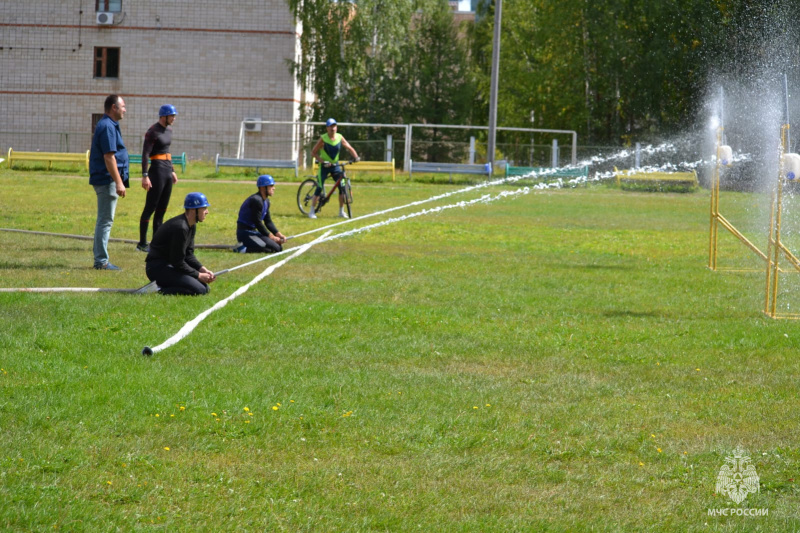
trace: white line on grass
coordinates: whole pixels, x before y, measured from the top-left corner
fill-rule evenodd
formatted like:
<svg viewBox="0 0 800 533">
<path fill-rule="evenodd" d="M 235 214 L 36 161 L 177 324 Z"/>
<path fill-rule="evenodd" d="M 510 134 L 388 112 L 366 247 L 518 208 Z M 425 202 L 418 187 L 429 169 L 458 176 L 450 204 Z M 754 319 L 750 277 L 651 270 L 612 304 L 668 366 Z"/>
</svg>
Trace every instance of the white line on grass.
<svg viewBox="0 0 800 533">
<path fill-rule="evenodd" d="M 177 333 L 167 340 L 159 345 L 152 348 L 145 347 L 142 352 L 145 355 L 152 355 L 161 351 L 175 344 L 190 334 L 196 328 L 198 324 L 213 312 L 224 307 L 231 301 L 244 293 L 252 286 L 271 274 L 278 268 L 292 259 L 297 257 L 302 254 L 316 244 L 324 241 L 330 232 L 327 233 L 315 240 L 300 246 L 293 254 L 270 266 L 248 283 L 237 290 L 228 297 L 216 303 L 215 305 L 203 312 L 194 319 L 186 323 Z"/>
</svg>

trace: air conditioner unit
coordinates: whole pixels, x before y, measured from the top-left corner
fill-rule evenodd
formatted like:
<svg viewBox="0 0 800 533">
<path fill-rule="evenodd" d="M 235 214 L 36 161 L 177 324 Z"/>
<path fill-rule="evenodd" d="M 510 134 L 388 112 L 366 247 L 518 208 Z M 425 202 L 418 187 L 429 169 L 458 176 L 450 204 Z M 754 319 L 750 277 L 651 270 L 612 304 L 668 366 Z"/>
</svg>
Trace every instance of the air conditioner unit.
<svg viewBox="0 0 800 533">
<path fill-rule="evenodd" d="M 250 132 L 260 132 L 262 128 L 262 124 L 259 122 L 262 120 L 261 117 L 244 117 L 245 125 L 245 131 Z"/>
<path fill-rule="evenodd" d="M 96 12 L 96 24 L 101 25 L 109 25 L 113 24 L 114 20 L 114 14 L 109 12 Z"/>
</svg>

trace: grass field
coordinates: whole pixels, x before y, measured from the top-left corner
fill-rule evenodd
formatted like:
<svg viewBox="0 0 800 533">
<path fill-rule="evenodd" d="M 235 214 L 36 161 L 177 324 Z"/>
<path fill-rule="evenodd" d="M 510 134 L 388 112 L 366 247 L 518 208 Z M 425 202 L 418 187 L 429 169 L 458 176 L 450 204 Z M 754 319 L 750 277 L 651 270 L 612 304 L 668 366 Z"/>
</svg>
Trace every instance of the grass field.
<svg viewBox="0 0 800 533">
<path fill-rule="evenodd" d="M 412 219 L 316 246 L 201 323 L 187 339 L 149 359 L 138 355 L 143 346 L 162 343 L 184 324 L 264 270 L 271 260 L 219 277 L 208 297 L 184 298 L 150 295 L 0 293 L 0 530 L 79 531 L 798 531 L 800 333 L 797 322 L 769 320 L 762 315 L 764 274 L 708 271 L 708 191 L 686 194 L 635 193 L 597 187 L 542 192 Z M 143 256 L 127 244 L 110 244 L 111 259 L 123 272 L 94 272 L 90 242 L 0 232 L 0 287 L 138 287 L 145 284 Z M 95 217 L 94 192 L 81 174 L 0 170 L 0 227 L 91 235 Z M 199 229 L 197 243 L 233 243 L 235 214 L 253 185 L 208 181 L 178 183 L 169 215 L 178 214 L 183 195 L 195 189 L 207 193 L 213 208 Z M 384 209 L 457 189 L 448 185 L 372 183 L 356 186 L 356 214 Z M 760 490 L 738 505 L 715 489 L 718 472 L 737 445 L 747 449 L 760 478 Z M 277 226 L 287 236 L 335 222 L 332 209 L 315 221 L 301 217 L 294 204 L 296 186 L 279 184 L 273 209 Z M 144 192 L 134 189 L 119 204 L 112 237 L 135 239 Z M 743 193 L 722 193 L 729 220 L 743 219 L 758 198 Z M 200 260 L 215 271 L 253 259 L 224 251 L 199 250 Z M 768 509 L 768 516 L 708 516 L 709 508 Z M 747 261 L 740 247 L 721 235 L 721 255 Z M 469 194 L 429 205 L 477 197 Z"/>
</svg>

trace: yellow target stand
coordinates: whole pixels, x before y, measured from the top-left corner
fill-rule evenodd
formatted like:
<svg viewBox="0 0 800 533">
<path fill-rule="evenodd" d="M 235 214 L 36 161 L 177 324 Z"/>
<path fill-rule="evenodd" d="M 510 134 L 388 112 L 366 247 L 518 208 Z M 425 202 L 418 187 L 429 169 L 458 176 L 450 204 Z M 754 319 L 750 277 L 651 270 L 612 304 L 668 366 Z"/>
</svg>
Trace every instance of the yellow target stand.
<svg viewBox="0 0 800 533">
<path fill-rule="evenodd" d="M 790 252 L 781 240 L 782 205 L 784 186 L 786 179 L 792 180 L 797 177 L 800 165 L 800 155 L 788 153 L 790 124 L 782 125 L 781 134 L 781 153 L 778 180 L 772 196 L 769 236 L 767 252 L 767 256 L 771 259 L 767 264 L 766 273 L 766 284 L 764 313 L 772 319 L 800 319 L 800 314 L 794 313 L 777 313 L 779 275 L 782 271 L 779 264 L 782 254 L 796 271 L 800 272 L 800 259 Z"/>
<path fill-rule="evenodd" d="M 723 166 L 731 166 L 732 151 L 729 146 L 722 145 L 724 127 L 720 126 L 717 130 L 716 155 L 716 162 L 711 179 L 710 231 L 708 268 L 713 271 L 746 272 L 760 272 L 756 269 L 733 269 L 719 268 L 717 260 L 718 252 L 718 235 L 720 226 L 728 231 L 765 262 L 769 263 L 768 256 L 749 240 L 720 213 L 719 206 L 719 194 L 721 170 Z"/>
</svg>

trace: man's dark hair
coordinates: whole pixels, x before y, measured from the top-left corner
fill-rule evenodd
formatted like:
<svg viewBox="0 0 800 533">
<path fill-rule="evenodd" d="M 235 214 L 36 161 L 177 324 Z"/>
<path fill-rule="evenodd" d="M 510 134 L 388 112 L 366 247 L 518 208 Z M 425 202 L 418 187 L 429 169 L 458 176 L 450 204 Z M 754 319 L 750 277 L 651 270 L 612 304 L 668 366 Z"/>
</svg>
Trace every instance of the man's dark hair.
<svg viewBox="0 0 800 533">
<path fill-rule="evenodd" d="M 118 103 L 119 99 L 118 95 L 113 94 L 108 96 L 105 100 L 104 107 L 104 111 L 107 113 L 111 110 L 112 106 Z"/>
</svg>

